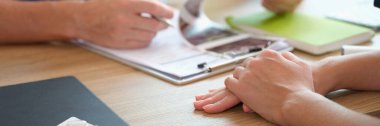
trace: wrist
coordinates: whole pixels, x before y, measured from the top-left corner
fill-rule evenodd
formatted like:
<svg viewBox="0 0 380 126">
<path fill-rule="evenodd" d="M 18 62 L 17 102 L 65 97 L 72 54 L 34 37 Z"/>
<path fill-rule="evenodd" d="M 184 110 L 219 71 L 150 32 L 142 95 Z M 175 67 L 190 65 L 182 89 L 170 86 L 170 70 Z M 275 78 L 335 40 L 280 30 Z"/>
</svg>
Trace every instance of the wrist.
<svg viewBox="0 0 380 126">
<path fill-rule="evenodd" d="M 62 33 L 59 33 L 65 37 L 65 38 L 69 39 L 73 39 L 80 38 L 79 32 L 80 30 L 79 26 L 77 24 L 78 17 L 78 13 L 80 12 L 83 5 L 84 5 L 84 1 L 64 1 L 66 2 L 61 2 L 58 4 L 53 5 L 59 12 L 56 14 L 61 14 L 62 18 L 61 23 L 63 26 L 61 30 L 59 31 Z M 52 4 L 54 4 L 53 2 Z"/>
<path fill-rule="evenodd" d="M 6 37 L 1 39 L 6 41 L 25 42 L 47 41 L 56 40 L 65 40 L 72 39 L 75 35 L 74 36 L 75 31 L 70 16 L 75 12 L 71 8 L 72 2 L 19 2 L 16 1 L 12 2 L 4 2 L 2 7 L 4 8 L 4 15 L 1 17 L 4 18 L 4 25 L 0 26 L 3 31 Z"/>
<path fill-rule="evenodd" d="M 339 80 L 340 80 L 338 76 L 340 74 L 336 73 L 339 71 L 336 68 L 336 63 L 335 58 L 331 57 L 327 58 L 326 58 L 313 64 L 312 63 L 312 68 L 313 80 L 315 92 L 316 92 L 322 95 L 325 95 L 330 92 L 338 89 Z"/>
<path fill-rule="evenodd" d="M 101 9 L 98 3 L 97 2 L 99 1 L 92 1 L 82 0 L 78 2 L 71 3 L 75 5 L 70 7 L 74 8 L 71 10 L 74 10 L 70 16 L 73 33 L 74 38 L 78 38 L 82 39 L 87 40 L 92 37 L 88 32 L 92 29 L 96 29 L 100 27 L 101 29 L 101 24 L 103 20 L 107 19 L 106 17 L 110 15 L 104 14 L 99 14 L 99 12 L 110 11 L 108 10 L 101 10 L 102 8 Z M 103 31 L 94 31 L 97 33 Z M 107 5 L 102 5 L 105 6 Z"/>
<path fill-rule="evenodd" d="M 299 120 L 306 120 L 308 119 L 302 117 L 308 113 L 309 113 L 310 108 L 309 107 L 316 103 L 314 102 L 318 100 L 322 97 L 321 95 L 309 90 L 303 90 L 305 91 L 300 91 L 294 92 L 286 96 L 286 99 L 282 106 L 280 111 L 283 118 L 283 122 L 279 125 L 285 125 L 283 126 L 290 125 L 298 124 Z"/>
</svg>

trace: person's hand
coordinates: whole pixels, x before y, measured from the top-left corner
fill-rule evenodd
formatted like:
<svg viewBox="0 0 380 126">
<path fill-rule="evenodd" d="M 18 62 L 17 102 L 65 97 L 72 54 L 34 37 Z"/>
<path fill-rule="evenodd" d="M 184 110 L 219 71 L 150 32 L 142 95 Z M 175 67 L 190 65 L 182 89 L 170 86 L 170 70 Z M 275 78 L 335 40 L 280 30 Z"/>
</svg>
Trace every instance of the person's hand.
<svg viewBox="0 0 380 126">
<path fill-rule="evenodd" d="M 140 13 L 148 13 L 159 17 L 168 18 L 173 18 L 173 11 L 172 9 L 156 0 L 91 0 L 86 2 L 85 2 L 79 7 L 78 11 L 75 15 L 75 21 L 77 28 L 77 37 L 94 43 L 103 46 L 113 48 L 139 48 L 148 46 L 158 31 L 165 29 L 167 25 L 152 18 L 142 17 Z"/>
<path fill-rule="evenodd" d="M 290 12 L 294 10 L 301 2 L 303 0 L 263 0 L 262 3 L 263 6 L 267 9 L 273 12 L 278 13 Z"/>
<path fill-rule="evenodd" d="M 211 89 L 207 94 L 199 95 L 195 96 L 196 100 L 194 103 L 194 106 L 196 110 L 202 110 L 208 113 L 219 113 L 224 111 L 233 107 L 241 102 L 240 99 L 239 99 L 227 89 L 225 88 L 221 88 L 219 89 Z M 243 104 L 243 111 L 246 112 L 252 112 L 252 110 L 247 106 Z"/>
<path fill-rule="evenodd" d="M 196 110 L 202 110 L 208 113 L 219 113 L 231 108 L 240 103 L 241 103 L 241 100 L 239 99 L 227 89 L 225 88 L 222 88 L 218 89 L 210 89 L 208 93 L 201 95 L 199 95 L 195 96 L 196 101 L 194 102 L 194 106 Z M 242 107 L 244 112 L 253 112 L 247 105 L 243 104 Z M 240 67 L 236 67 L 235 70 L 240 69 L 242 68 Z M 237 76 L 232 76 L 237 79 L 238 79 Z M 246 61 L 251 59 L 252 58 L 248 58 Z M 243 66 L 245 63 L 244 61 Z"/>
<path fill-rule="evenodd" d="M 235 96 L 228 90 L 224 88 L 220 88 L 222 89 L 215 89 L 209 90 L 209 93 L 201 95 L 195 96 L 196 100 L 194 103 L 194 105 L 195 109 L 200 110 L 202 110 L 208 113 L 217 113 L 222 112 L 240 103 L 240 100 Z"/>
<path fill-rule="evenodd" d="M 291 99 L 288 99 L 290 95 L 300 92 L 314 92 L 312 72 L 310 65 L 309 65 L 291 53 L 288 52 L 281 55 L 280 53 L 270 50 L 264 50 L 258 57 L 246 61 L 245 68 L 237 69 L 234 72 L 234 77 L 230 77 L 225 80 L 226 87 L 245 104 L 254 111 L 256 112 L 266 119 L 281 125 L 286 125 L 286 121 L 284 118 L 284 113 L 282 113 L 282 109 L 288 102 L 292 102 Z"/>
</svg>

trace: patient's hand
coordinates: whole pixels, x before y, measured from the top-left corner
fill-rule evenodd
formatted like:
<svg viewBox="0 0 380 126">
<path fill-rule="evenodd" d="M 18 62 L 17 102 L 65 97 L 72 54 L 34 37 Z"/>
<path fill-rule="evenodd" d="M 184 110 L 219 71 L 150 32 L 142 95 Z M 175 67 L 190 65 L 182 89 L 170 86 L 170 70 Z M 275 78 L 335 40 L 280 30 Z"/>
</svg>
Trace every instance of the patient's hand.
<svg viewBox="0 0 380 126">
<path fill-rule="evenodd" d="M 201 95 L 195 96 L 196 100 L 194 104 L 195 109 L 200 110 L 202 110 L 208 113 L 219 113 L 231 108 L 240 103 L 241 103 L 241 100 L 239 99 L 227 89 L 223 87 L 224 88 L 217 89 L 213 89 L 209 90 L 209 93 Z M 242 107 L 244 112 L 254 112 L 246 105 L 244 103 Z M 238 74 L 235 73 L 237 72 L 234 72 L 233 77 L 237 79 L 239 78 Z M 234 71 L 235 71 L 239 71 L 244 68 L 240 67 L 236 67 Z M 245 62 L 248 61 L 252 59 L 253 58 L 249 58 L 242 64 L 243 66 L 248 63 Z"/>
<path fill-rule="evenodd" d="M 222 112 L 230 108 L 231 108 L 240 103 L 240 99 L 239 99 L 227 89 L 226 88 L 223 88 L 219 89 L 215 89 L 209 90 L 209 93 L 201 95 L 196 96 L 196 100 L 194 103 L 194 105 L 195 109 L 200 110 L 202 110 L 208 113 L 217 113 Z M 251 112 L 251 108 L 250 110 L 247 106 L 243 105 L 243 110 L 246 112 Z"/>
</svg>

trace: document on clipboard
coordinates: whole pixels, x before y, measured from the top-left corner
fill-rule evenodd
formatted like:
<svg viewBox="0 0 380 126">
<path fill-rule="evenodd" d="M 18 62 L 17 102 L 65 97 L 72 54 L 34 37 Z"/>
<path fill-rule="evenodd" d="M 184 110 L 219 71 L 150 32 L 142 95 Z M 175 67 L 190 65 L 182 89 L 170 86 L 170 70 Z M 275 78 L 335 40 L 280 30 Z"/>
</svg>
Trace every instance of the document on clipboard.
<svg viewBox="0 0 380 126">
<path fill-rule="evenodd" d="M 105 48 L 82 40 L 78 40 L 74 43 L 80 46 L 107 57 L 118 61 L 146 72 L 175 84 L 186 84 L 192 82 L 217 74 L 231 70 L 246 58 L 256 56 L 262 49 L 267 48 L 279 51 L 289 51 L 294 49 L 282 40 L 284 39 L 261 37 L 239 33 L 213 22 L 206 17 L 202 12 L 201 7 L 202 0 L 188 0 L 184 5 L 180 13 L 176 11 L 175 17 L 171 20 L 174 27 L 170 27 L 158 33 L 156 37 L 152 41 L 151 46 L 140 49 L 125 49 L 125 50 Z M 194 12 L 189 12 L 190 8 Z M 203 23 L 201 26 L 199 23 Z"/>
</svg>

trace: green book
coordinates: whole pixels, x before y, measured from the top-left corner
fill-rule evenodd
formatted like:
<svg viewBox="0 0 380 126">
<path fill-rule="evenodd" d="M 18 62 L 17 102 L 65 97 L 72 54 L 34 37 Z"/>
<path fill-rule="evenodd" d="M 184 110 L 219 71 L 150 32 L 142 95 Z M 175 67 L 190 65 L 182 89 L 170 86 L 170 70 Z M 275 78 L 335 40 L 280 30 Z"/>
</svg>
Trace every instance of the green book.
<svg viewBox="0 0 380 126">
<path fill-rule="evenodd" d="M 316 55 L 340 49 L 342 45 L 351 44 L 357 44 L 368 41 L 374 36 L 374 32 L 370 29 L 363 27 L 350 24 L 321 17 L 313 16 L 305 14 L 299 13 L 288 13 L 279 15 L 269 12 L 261 12 L 250 15 L 236 18 L 231 16 L 226 18 L 227 24 L 231 27 L 235 29 L 241 30 L 252 33 L 258 35 L 265 35 L 283 37 L 287 39 L 290 44 L 296 48 Z"/>
</svg>

